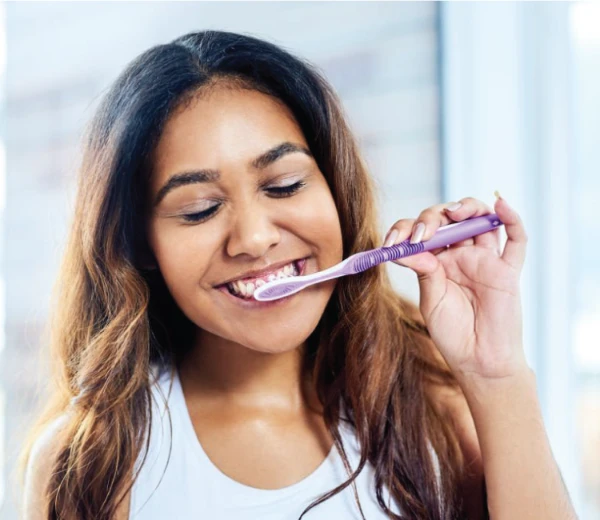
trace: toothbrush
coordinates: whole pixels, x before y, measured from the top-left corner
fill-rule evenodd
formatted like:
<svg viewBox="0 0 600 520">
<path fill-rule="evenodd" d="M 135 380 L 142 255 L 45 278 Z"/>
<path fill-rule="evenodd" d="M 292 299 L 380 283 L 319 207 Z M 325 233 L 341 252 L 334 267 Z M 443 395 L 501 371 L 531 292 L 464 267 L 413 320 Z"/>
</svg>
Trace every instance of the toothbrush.
<svg viewBox="0 0 600 520">
<path fill-rule="evenodd" d="M 431 239 L 412 245 L 408 239 L 400 243 L 387 247 L 381 247 L 354 254 L 341 262 L 331 267 L 313 274 L 280 279 L 265 283 L 254 291 L 254 298 L 259 301 L 270 301 L 288 296 L 314 284 L 340 277 L 359 273 L 383 262 L 397 259 L 413 255 L 455 243 L 495 229 L 503 224 L 497 215 L 493 213 L 484 216 L 476 217 L 459 222 L 440 227 Z"/>
</svg>

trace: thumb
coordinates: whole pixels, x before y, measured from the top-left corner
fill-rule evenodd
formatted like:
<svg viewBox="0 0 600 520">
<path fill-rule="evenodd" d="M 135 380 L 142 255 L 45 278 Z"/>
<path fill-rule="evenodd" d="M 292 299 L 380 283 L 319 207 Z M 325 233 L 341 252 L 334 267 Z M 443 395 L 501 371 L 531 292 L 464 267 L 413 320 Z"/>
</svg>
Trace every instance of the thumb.
<svg viewBox="0 0 600 520">
<path fill-rule="evenodd" d="M 445 295 L 446 289 L 447 279 L 444 267 L 436 256 L 429 252 L 425 252 L 397 260 L 394 262 L 405 266 L 416 272 L 420 290 L 420 301 L 419 306 L 423 317 L 427 320 L 435 308 Z"/>
</svg>

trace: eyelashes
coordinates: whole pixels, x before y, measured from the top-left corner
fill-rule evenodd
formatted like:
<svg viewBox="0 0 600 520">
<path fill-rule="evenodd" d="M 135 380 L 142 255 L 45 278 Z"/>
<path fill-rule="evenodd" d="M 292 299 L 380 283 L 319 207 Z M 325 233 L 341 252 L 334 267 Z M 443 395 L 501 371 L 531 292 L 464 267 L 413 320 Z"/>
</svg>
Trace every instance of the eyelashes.
<svg viewBox="0 0 600 520">
<path fill-rule="evenodd" d="M 271 193 L 275 193 L 277 197 L 277 194 L 280 198 L 283 197 L 288 196 L 294 193 L 304 186 L 306 184 L 302 181 L 299 181 L 289 186 L 277 187 L 267 188 L 267 191 Z"/>
<path fill-rule="evenodd" d="M 273 198 L 283 198 L 291 196 L 305 186 L 305 182 L 299 181 L 289 186 L 287 186 L 266 188 L 266 190 Z M 217 212 L 221 205 L 220 203 L 200 212 L 182 215 L 184 220 L 189 223 L 199 223 L 207 220 Z"/>
<path fill-rule="evenodd" d="M 201 212 L 189 214 L 182 215 L 183 219 L 187 222 L 196 223 L 206 220 L 216 212 L 220 205 L 220 203 L 206 210 Z"/>
</svg>

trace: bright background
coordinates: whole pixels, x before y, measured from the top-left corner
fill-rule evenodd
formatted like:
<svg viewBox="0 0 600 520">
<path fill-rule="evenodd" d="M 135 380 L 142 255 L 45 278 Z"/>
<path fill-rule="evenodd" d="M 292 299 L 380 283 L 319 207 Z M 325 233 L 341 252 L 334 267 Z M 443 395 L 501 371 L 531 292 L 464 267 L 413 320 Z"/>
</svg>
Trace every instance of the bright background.
<svg viewBox="0 0 600 520">
<path fill-rule="evenodd" d="M 166 42 L 184 33 L 204 29 L 232 30 L 266 38 L 318 64 L 340 94 L 365 156 L 380 187 L 383 232 L 398 218 L 413 217 L 429 205 L 472 195 L 492 204 L 495 188 L 522 214 L 530 239 L 522 280 L 526 355 L 535 372 L 551 445 L 581 520 L 600 519 L 600 310 L 600 246 L 596 211 L 600 188 L 600 5 L 580 2 L 488 3 L 373 2 L 177 3 L 158 2 L 36 3 L 0 3 L 0 429 L 0 519 L 16 520 L 18 495 L 12 481 L 15 456 L 39 396 L 36 387 L 43 326 L 72 208 L 81 131 L 107 87 L 129 61 L 150 46 Z M 398 290 L 417 302 L 418 288 L 413 272 L 394 265 L 388 267 Z"/>
</svg>

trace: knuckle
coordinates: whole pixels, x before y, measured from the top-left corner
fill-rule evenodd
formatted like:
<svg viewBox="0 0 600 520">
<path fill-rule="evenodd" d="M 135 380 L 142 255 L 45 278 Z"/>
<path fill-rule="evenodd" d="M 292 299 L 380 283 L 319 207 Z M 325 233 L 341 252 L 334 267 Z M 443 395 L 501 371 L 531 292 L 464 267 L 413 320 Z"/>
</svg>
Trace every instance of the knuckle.
<svg viewBox="0 0 600 520">
<path fill-rule="evenodd" d="M 405 229 L 410 229 L 415 221 L 415 219 L 401 219 L 396 222 L 393 227 L 397 229 L 399 231 L 401 231 Z"/>
<path fill-rule="evenodd" d="M 462 201 L 463 205 L 465 205 L 476 206 L 484 208 L 491 213 L 491 209 L 489 205 L 479 199 L 478 199 L 474 197 L 466 197 L 460 200 L 461 203 Z"/>
<path fill-rule="evenodd" d="M 419 220 L 421 221 L 426 220 L 431 220 L 437 213 L 435 209 L 430 207 L 422 211 L 419 215 L 418 221 Z"/>
</svg>

